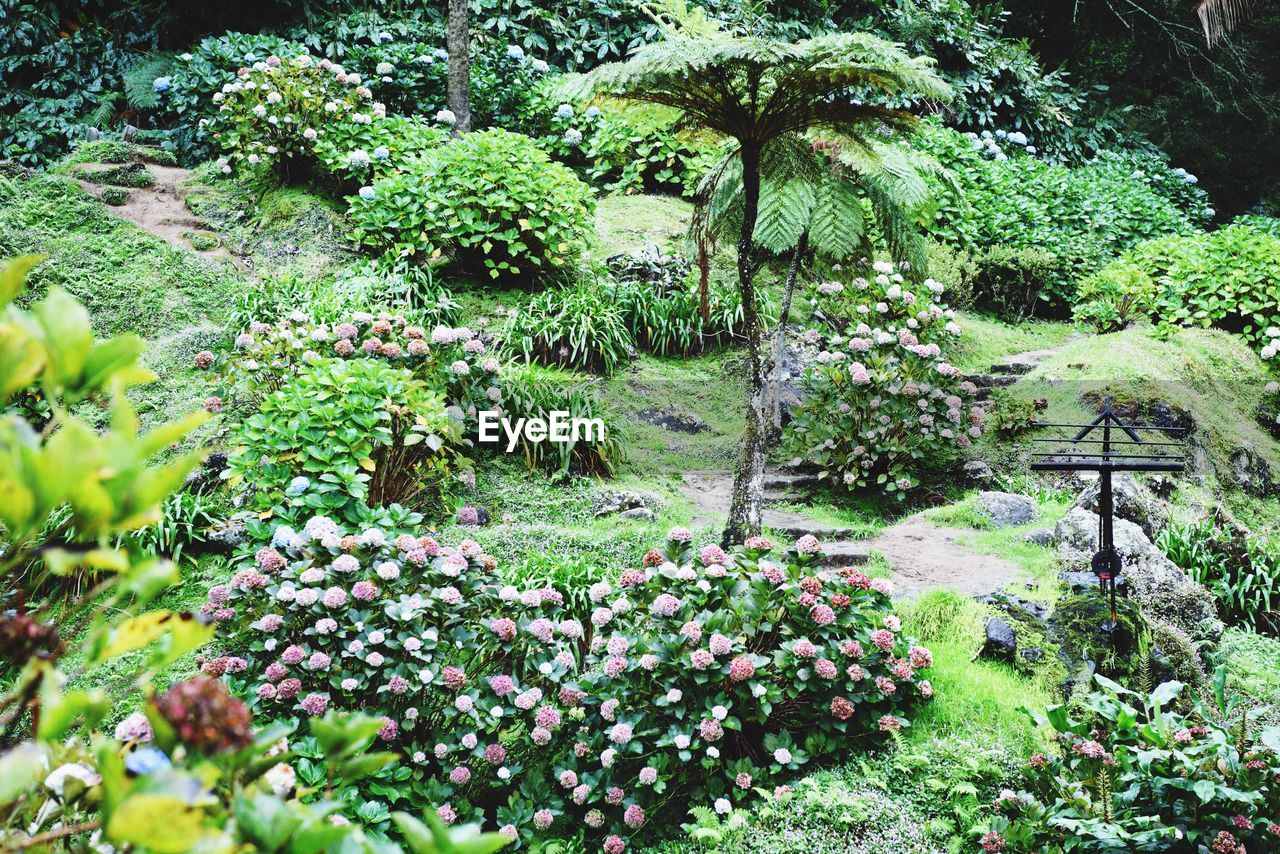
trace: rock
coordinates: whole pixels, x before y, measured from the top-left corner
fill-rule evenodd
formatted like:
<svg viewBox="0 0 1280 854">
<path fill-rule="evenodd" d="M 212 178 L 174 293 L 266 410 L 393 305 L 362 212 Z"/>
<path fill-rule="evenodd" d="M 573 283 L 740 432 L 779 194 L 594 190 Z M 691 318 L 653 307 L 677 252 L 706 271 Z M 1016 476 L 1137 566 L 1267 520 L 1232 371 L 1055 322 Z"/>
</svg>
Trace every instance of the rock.
<svg viewBox="0 0 1280 854">
<path fill-rule="evenodd" d="M 989 374 L 973 374 L 965 378 L 979 388 L 1000 388 L 1010 386 L 1017 382 L 1017 376 L 1006 374 L 995 375 Z"/>
<path fill-rule="evenodd" d="M 1275 489 L 1270 467 L 1266 460 L 1247 448 L 1238 448 L 1229 455 L 1232 481 L 1248 494 L 1258 497 L 1265 497 L 1273 493 Z"/>
<path fill-rule="evenodd" d="M 981 491 L 978 497 L 978 503 L 988 516 L 993 527 L 1000 528 L 1027 524 L 1034 520 L 1036 515 L 1036 504 L 1030 497 L 1003 492 Z"/>
<path fill-rule="evenodd" d="M 629 518 L 654 518 L 655 512 L 662 509 L 662 501 L 656 496 L 646 493 L 617 490 L 604 490 L 594 495 L 594 515 L 598 517 L 615 514 L 619 514 Z M 649 513 L 648 517 L 641 515 L 626 516 L 632 510 L 645 510 Z"/>
<path fill-rule="evenodd" d="M 620 513 L 621 518 L 632 519 L 638 519 L 646 521 L 651 521 L 655 519 L 655 515 L 653 511 L 646 507 L 634 507 Z"/>
<path fill-rule="evenodd" d="M 1078 689 L 1086 692 L 1090 689 L 1096 669 L 1095 663 L 1091 660 L 1085 660 L 1073 674 L 1063 682 L 1064 694 L 1068 698 Z"/>
<path fill-rule="evenodd" d="M 1112 487 L 1114 516 L 1138 525 L 1146 536 L 1153 539 L 1158 531 L 1167 523 L 1169 515 L 1168 507 L 1151 493 L 1128 472 L 1120 472 L 1112 474 Z M 1071 506 L 1086 509 L 1097 514 L 1102 481 L 1098 479 L 1086 485 Z"/>
<path fill-rule="evenodd" d="M 233 552 L 245 543 L 247 539 L 247 523 L 249 517 L 244 514 L 236 514 L 223 521 L 218 522 L 206 529 L 204 533 L 205 540 L 204 547 L 208 552 L 219 554 L 229 554 Z"/>
<path fill-rule="evenodd" d="M 1098 549 L 1098 529 L 1099 521 L 1096 513 L 1077 507 L 1071 509 L 1055 526 L 1055 539 L 1067 563 L 1087 564 Z M 1138 525 L 1124 519 L 1114 519 L 1113 536 L 1117 550 L 1128 563 L 1158 550 Z"/>
<path fill-rule="evenodd" d="M 86 130 L 85 139 L 90 142 L 102 139 L 102 134 L 100 130 L 95 127 L 88 127 Z"/>
<path fill-rule="evenodd" d="M 983 649 L 983 654 L 1002 659 L 1011 659 L 1016 652 L 1017 644 L 1015 633 L 1009 623 L 998 617 L 992 617 L 987 622 L 985 631 L 986 637 L 986 642 Z"/>
<path fill-rule="evenodd" d="M 1056 543 L 1056 536 L 1053 529 L 1045 528 L 1031 531 L 1023 536 L 1023 540 L 1030 543 L 1047 547 L 1053 547 Z"/>
<path fill-rule="evenodd" d="M 984 485 L 993 480 L 995 476 L 994 472 L 991 468 L 985 461 L 977 460 L 972 460 L 964 464 L 963 469 L 963 477 L 966 482 L 975 485 Z"/>
<path fill-rule="evenodd" d="M 658 246 L 648 241 L 643 248 L 627 253 L 611 256 L 605 261 L 609 269 L 618 279 L 625 281 L 641 281 L 650 283 L 658 290 L 665 291 L 683 283 L 691 269 L 690 262 L 680 254 L 663 254 Z"/>
<path fill-rule="evenodd" d="M 702 419 L 693 414 L 680 412 L 669 407 L 661 410 L 649 409 L 640 410 L 638 417 L 644 421 L 671 431 L 693 435 L 708 431 L 709 427 Z"/>
</svg>

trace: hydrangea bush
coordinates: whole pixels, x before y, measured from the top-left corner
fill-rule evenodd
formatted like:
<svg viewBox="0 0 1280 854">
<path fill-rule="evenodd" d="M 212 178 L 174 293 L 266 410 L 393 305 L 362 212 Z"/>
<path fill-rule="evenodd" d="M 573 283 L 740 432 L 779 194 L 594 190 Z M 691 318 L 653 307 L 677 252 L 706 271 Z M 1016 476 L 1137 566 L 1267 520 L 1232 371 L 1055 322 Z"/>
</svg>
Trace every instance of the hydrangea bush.
<svg viewBox="0 0 1280 854">
<path fill-rule="evenodd" d="M 227 677 L 259 714 L 318 716 L 332 709 L 362 708 L 384 715 L 380 738 L 407 758 L 411 784 L 449 822 L 493 812 L 503 834 L 528 840 L 540 832 L 586 824 L 615 853 L 672 797 L 710 805 L 745 799 L 754 789 L 782 783 L 809 762 L 840 754 L 851 739 L 900 729 L 906 705 L 933 694 L 922 672 L 932 664 L 929 651 L 908 641 L 891 609 L 889 585 L 852 569 L 820 570 L 820 545 L 810 536 L 773 558 L 771 543 L 758 537 L 730 554 L 713 545 L 695 551 L 688 531 L 673 529 L 666 547 L 589 591 L 594 607 L 588 622 L 571 617 L 561 592 L 545 586 L 522 590 L 499 582 L 496 561 L 471 539 L 449 548 L 426 536 L 371 529 L 352 531 L 321 515 L 296 530 L 282 525 L 228 584 L 210 588 L 204 612 L 235 630 L 226 654 L 204 660 L 205 672 Z"/>
<path fill-rule="evenodd" d="M 1259 416 L 1262 423 L 1273 435 L 1280 439 L 1280 381 L 1272 380 L 1265 385 L 1263 391 L 1264 396 L 1259 408 Z M 1280 327 L 1270 327 L 1265 332 L 1262 339 L 1264 344 L 1260 352 L 1261 359 L 1280 368 Z"/>
<path fill-rule="evenodd" d="M 870 278 L 856 277 L 851 283 L 825 282 L 817 285 L 814 299 L 815 315 L 824 325 L 805 332 L 805 343 L 821 348 L 804 381 L 806 398 L 794 413 L 784 438 L 788 452 L 818 465 L 824 477 L 854 490 L 873 486 L 898 495 L 918 484 L 918 468 L 968 446 L 982 431 L 983 410 L 971 405 L 976 388 L 945 358 L 944 347 L 962 334 L 952 311 L 938 301 L 944 288 L 930 278 L 915 288 L 889 262 L 875 262 Z"/>
<path fill-rule="evenodd" d="M 984 852 L 1084 850 L 1097 851 L 1184 850 L 1230 854 L 1274 850 L 1280 845 L 1280 729 L 1265 726 L 1260 732 L 1245 719 L 1257 717 L 1225 700 L 1225 670 L 1219 669 L 1214 694 L 1217 707 L 1207 707 L 1197 698 L 1190 716 L 1168 711 L 1185 688 L 1178 682 L 1165 682 L 1148 695 L 1136 693 L 1095 675 L 1100 689 L 1089 695 L 1079 711 L 1057 706 L 1035 719 L 1055 731 L 1058 750 L 1054 755 L 1035 754 L 1027 762 L 1028 791 L 1004 790 L 995 802 L 997 817 L 977 831 Z"/>
<path fill-rule="evenodd" d="M 565 269 L 575 260 L 592 232 L 594 203 L 590 188 L 565 167 L 550 160 L 531 138 L 496 129 L 467 134 L 449 145 L 432 150 L 407 166 L 404 172 L 380 178 L 349 201 L 353 238 L 362 244 L 401 255 L 450 256 L 462 269 L 485 272 L 491 277 L 529 278 Z"/>
<path fill-rule="evenodd" d="M 284 59 L 273 55 L 238 70 L 236 78 L 212 96 L 220 108 L 207 129 L 226 155 L 217 162 L 227 174 L 242 166 L 254 171 L 272 170 L 283 181 L 304 179 L 310 175 L 318 159 L 317 146 L 330 127 L 342 123 L 367 125 L 386 116 L 385 106 L 372 100 L 372 93 L 358 74 L 346 72 L 342 66 L 325 59 L 319 61 L 305 53 Z"/>
</svg>

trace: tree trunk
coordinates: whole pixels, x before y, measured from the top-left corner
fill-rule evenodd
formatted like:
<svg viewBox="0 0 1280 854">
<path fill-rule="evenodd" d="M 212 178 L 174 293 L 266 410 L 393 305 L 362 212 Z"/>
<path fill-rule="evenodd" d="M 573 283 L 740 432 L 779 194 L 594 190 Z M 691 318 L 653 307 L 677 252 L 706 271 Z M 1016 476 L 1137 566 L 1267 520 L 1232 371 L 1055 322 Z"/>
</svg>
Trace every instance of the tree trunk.
<svg viewBox="0 0 1280 854">
<path fill-rule="evenodd" d="M 470 43 L 469 20 L 469 0 L 449 0 L 446 48 L 448 52 L 447 71 L 447 97 L 448 109 L 455 115 L 455 122 L 450 132 L 455 136 L 469 132 L 471 128 L 469 70 L 469 47 Z"/>
<path fill-rule="evenodd" d="M 699 276 L 698 294 L 699 300 L 699 310 L 705 329 L 709 328 L 711 320 L 709 301 L 709 286 L 710 262 L 708 242 L 705 237 L 699 237 L 697 245 Z"/>
<path fill-rule="evenodd" d="M 808 248 L 809 234 L 806 229 L 801 235 L 796 245 L 787 275 L 782 303 L 774 336 L 772 352 L 772 367 L 769 386 L 768 410 L 771 421 L 768 439 L 775 439 L 781 434 L 781 399 L 782 369 L 785 353 L 785 337 L 796 283 L 800 267 Z"/>
<path fill-rule="evenodd" d="M 761 527 L 765 453 L 766 414 L 764 409 L 762 359 L 759 324 L 754 285 L 755 261 L 754 230 L 758 213 L 760 186 L 760 150 L 755 144 L 747 143 L 741 147 L 743 194 L 744 205 L 737 260 L 740 291 L 743 309 L 743 332 L 746 337 L 749 360 L 749 393 L 746 406 L 746 421 L 741 442 L 740 461 L 736 472 L 728 521 L 722 540 L 726 546 L 742 542 L 748 536 L 759 533 Z"/>
</svg>

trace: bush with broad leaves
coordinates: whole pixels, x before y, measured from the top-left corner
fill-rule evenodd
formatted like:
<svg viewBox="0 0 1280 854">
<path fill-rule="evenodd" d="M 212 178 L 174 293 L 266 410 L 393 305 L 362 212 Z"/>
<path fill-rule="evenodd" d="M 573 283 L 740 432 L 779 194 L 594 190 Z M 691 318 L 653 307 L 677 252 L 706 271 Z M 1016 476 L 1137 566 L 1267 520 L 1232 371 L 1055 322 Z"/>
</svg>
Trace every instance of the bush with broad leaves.
<svg viewBox="0 0 1280 854">
<path fill-rule="evenodd" d="M 944 347 L 962 334 L 952 311 L 938 302 L 943 286 L 930 279 L 915 287 L 888 262 L 876 262 L 868 278 L 857 277 L 851 283 L 827 282 L 817 285 L 813 303 L 822 326 L 805 332 L 804 341 L 821 349 L 803 381 L 806 395 L 787 428 L 784 440 L 788 453 L 818 465 L 824 477 L 853 490 L 874 487 L 900 495 L 918 484 L 918 471 L 924 462 L 947 458 L 982 433 L 982 410 L 971 405 L 976 388 L 945 358 Z"/>
<path fill-rule="evenodd" d="M 933 661 L 928 649 L 910 644 L 892 611 L 889 585 L 852 569 L 819 569 L 820 545 L 810 536 L 773 558 L 770 542 L 758 537 L 728 554 L 715 545 L 695 551 L 688 531 L 674 529 L 664 549 L 650 551 L 641 567 L 622 570 L 616 584 L 596 583 L 589 592 L 595 607 L 588 622 L 573 618 L 560 591 L 542 587 L 524 590 L 500 583 L 495 562 L 474 540 L 444 547 L 430 537 L 368 529 L 352 533 L 326 517 L 313 517 L 299 531 L 282 525 L 228 584 L 210 589 L 205 612 L 235 631 L 229 653 L 203 662 L 206 672 L 227 676 L 260 715 L 320 715 L 330 709 L 359 708 L 384 715 L 381 739 L 409 758 L 409 786 L 450 821 L 493 808 L 502 832 L 530 841 L 542 831 L 585 824 L 617 852 L 671 798 L 700 802 L 741 800 L 755 788 L 783 783 L 809 762 L 842 754 L 851 740 L 901 728 L 905 706 L 933 694 L 922 673 Z"/>
</svg>

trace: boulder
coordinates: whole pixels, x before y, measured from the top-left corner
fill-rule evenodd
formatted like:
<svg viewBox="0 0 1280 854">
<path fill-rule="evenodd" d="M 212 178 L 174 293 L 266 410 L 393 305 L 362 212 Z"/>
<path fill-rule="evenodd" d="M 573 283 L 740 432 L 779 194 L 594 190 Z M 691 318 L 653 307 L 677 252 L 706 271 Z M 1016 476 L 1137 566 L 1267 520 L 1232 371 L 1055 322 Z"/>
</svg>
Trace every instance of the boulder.
<svg viewBox="0 0 1280 854">
<path fill-rule="evenodd" d="M 1230 475 L 1235 484 L 1244 491 L 1256 497 L 1265 497 L 1276 491 L 1270 467 L 1266 460 L 1248 448 L 1237 448 L 1228 456 L 1231 467 Z"/>
<path fill-rule="evenodd" d="M 225 520 L 215 523 L 204 531 L 204 539 L 203 550 L 217 554 L 230 554 L 234 552 L 245 543 L 248 537 L 248 521 L 252 514 L 238 513 Z"/>
<path fill-rule="evenodd" d="M 1023 536 L 1023 540 L 1030 543 L 1047 547 L 1052 547 L 1057 543 L 1054 529 L 1047 528 L 1033 530 Z"/>
<path fill-rule="evenodd" d="M 993 527 L 999 528 L 1022 525 L 1032 522 L 1036 516 L 1037 508 L 1034 500 L 1026 496 L 1003 492 L 981 491 L 978 497 L 979 506 L 985 511 Z"/>
<path fill-rule="evenodd" d="M 662 501 L 657 496 L 647 493 L 618 490 L 602 490 L 594 495 L 594 513 L 596 517 L 618 514 L 631 518 L 653 518 L 657 511 L 662 510 Z M 648 510 L 648 516 L 638 515 L 627 516 L 627 513 L 634 510 Z"/>
<path fill-rule="evenodd" d="M 1016 652 L 1017 646 L 1016 634 L 1008 622 L 998 617 L 992 617 L 987 622 L 985 631 L 986 639 L 983 654 L 991 657 L 1003 659 L 1011 659 Z"/>
<path fill-rule="evenodd" d="M 995 476 L 994 472 L 986 462 L 979 460 L 972 460 L 964 464 L 963 469 L 963 477 L 966 482 L 973 485 L 984 485 L 993 480 Z"/>
<path fill-rule="evenodd" d="M 1114 473 L 1112 479 L 1113 504 L 1115 517 L 1134 523 L 1150 538 L 1154 538 L 1158 530 L 1168 522 L 1169 512 L 1167 505 L 1150 492 L 1128 472 Z M 1097 514 L 1101 487 L 1101 480 L 1094 480 L 1086 485 L 1073 504 L 1073 508 L 1082 508 Z"/>
<path fill-rule="evenodd" d="M 654 520 L 655 516 L 654 512 L 647 507 L 634 507 L 619 514 L 621 518 L 649 521 Z"/>
<path fill-rule="evenodd" d="M 1055 526 L 1055 539 L 1066 562 L 1087 565 L 1098 548 L 1098 535 L 1099 519 L 1097 514 L 1083 508 L 1077 507 L 1071 509 Z M 1158 550 L 1138 525 L 1123 519 L 1114 519 L 1113 534 L 1117 551 L 1129 562 Z"/>
<path fill-rule="evenodd" d="M 1092 572 L 1078 571 L 1060 572 L 1057 577 L 1065 583 L 1069 593 L 1077 595 L 1088 593 L 1097 593 L 1099 589 L 1099 577 Z M 1126 584 L 1125 577 L 1121 576 L 1116 579 L 1116 587 L 1118 595 L 1124 595 Z"/>
<path fill-rule="evenodd" d="M 661 409 L 645 409 L 638 412 L 638 417 L 646 422 L 670 431 L 693 435 L 705 432 L 711 428 L 700 418 L 694 414 L 679 411 L 671 407 Z"/>
</svg>

